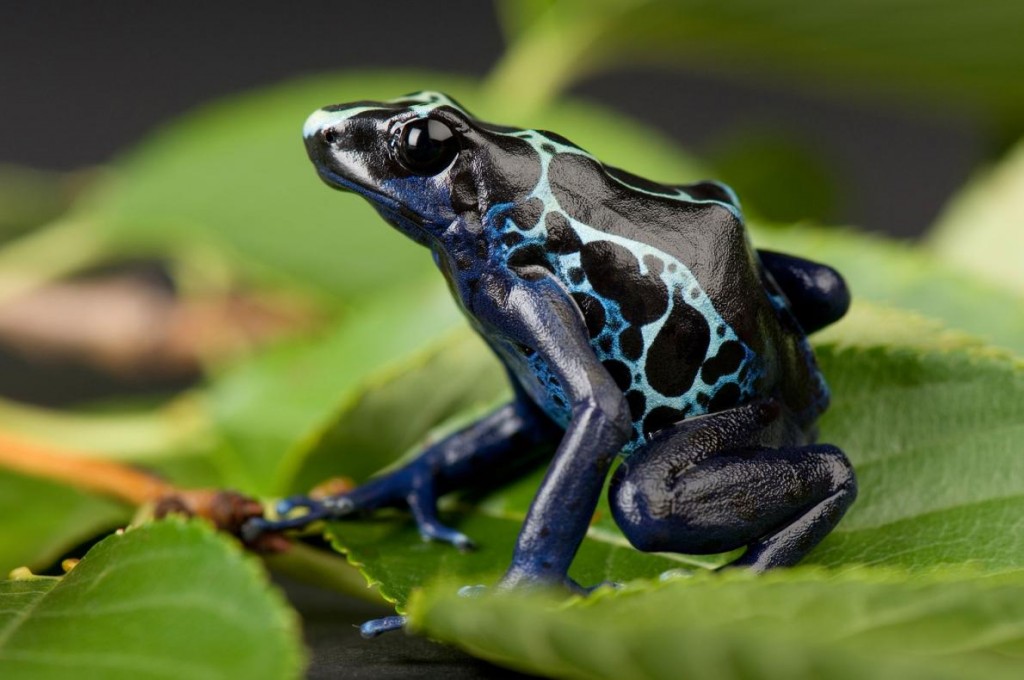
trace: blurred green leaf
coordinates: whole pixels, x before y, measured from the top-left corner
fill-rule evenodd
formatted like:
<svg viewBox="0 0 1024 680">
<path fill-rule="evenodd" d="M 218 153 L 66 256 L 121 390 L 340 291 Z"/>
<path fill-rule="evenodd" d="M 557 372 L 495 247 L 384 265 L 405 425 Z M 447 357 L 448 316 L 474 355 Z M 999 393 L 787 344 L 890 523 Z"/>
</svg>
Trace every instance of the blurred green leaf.
<svg viewBox="0 0 1024 680">
<path fill-rule="evenodd" d="M 56 218 L 68 208 L 74 195 L 75 178 L 64 173 L 52 172 L 0 163 L 0 242 L 4 242 Z"/>
<path fill-rule="evenodd" d="M 714 176 L 731 186 L 741 198 L 746 214 L 780 223 L 807 221 L 826 224 L 834 222 L 840 211 L 843 194 L 835 166 L 807 140 L 802 140 L 794 134 L 779 130 L 753 128 L 731 134 L 715 146 L 708 159 L 714 168 Z"/>
<path fill-rule="evenodd" d="M 714 680 L 776 678 L 781 680 L 867 678 L 890 679 L 1019 678 L 1024 665 L 1024 579 L 1020 573 L 978 579 L 969 573 L 935 575 L 875 569 L 852 569 L 840 573 L 803 567 L 756 576 L 738 571 L 703 575 L 661 583 L 638 584 L 619 592 L 599 592 L 586 599 L 566 603 L 538 594 L 493 594 L 478 598 L 457 597 L 449 581 L 416 595 L 409 606 L 414 629 L 498 663 L 543 676 L 631 679 L 686 678 Z"/>
<path fill-rule="evenodd" d="M 308 441 L 316 436 L 336 414 L 361 393 L 362 387 L 424 345 L 428 345 L 465 323 L 437 277 L 436 283 L 395 290 L 387 295 L 379 295 L 349 309 L 335 327 L 314 338 L 288 343 L 237 366 L 214 381 L 209 393 L 209 407 L 224 444 L 217 455 L 226 483 L 249 493 L 273 495 L 290 489 L 309 449 Z"/>
<path fill-rule="evenodd" d="M 1014 312 L 1022 307 L 1022 297 L 1011 290 L 987 283 L 944 263 L 934 256 L 905 244 L 873 235 L 842 229 L 828 229 L 797 225 L 784 227 L 755 226 L 752 230 L 756 247 L 799 255 L 834 266 L 846 278 L 854 298 L 911 310 L 942 321 L 950 327 L 971 333 L 984 340 L 1024 354 L 1024 315 Z M 899 322 L 895 322 L 886 332 L 900 334 Z"/>
<path fill-rule="evenodd" d="M 0 578 L 13 569 L 22 565 L 38 569 L 46 568 L 72 548 L 104 531 L 126 523 L 131 517 L 131 509 L 123 505 L 61 485 L 32 477 L 24 476 L 0 469 Z"/>
<path fill-rule="evenodd" d="M 755 79 L 792 82 L 837 96 L 870 96 L 970 110 L 981 108 L 1004 120 L 1017 120 L 1024 111 L 1024 85 L 1018 75 L 1024 71 L 1024 50 L 1020 49 L 1019 33 L 1024 21 L 1024 6 L 1013 0 L 990 1 L 979 7 L 949 0 L 925 3 L 914 0 L 859 0 L 842 3 L 822 3 L 809 0 L 716 3 L 699 0 L 561 0 L 542 13 L 535 2 L 517 12 L 510 1 L 503 10 L 507 25 L 530 27 L 515 33 L 516 41 L 492 78 L 494 91 L 517 88 L 528 101 L 546 102 L 576 79 L 599 69 L 621 66 L 624 61 L 656 61 L 703 73 L 714 72 Z M 532 78 L 537 83 L 533 91 L 525 87 Z"/>
<path fill-rule="evenodd" d="M 980 174 L 962 191 L 956 196 L 940 217 L 929 236 L 929 244 L 939 257 L 973 275 L 988 282 L 1013 288 L 1024 294 L 1024 141 L 1020 141 L 998 165 Z"/>
<path fill-rule="evenodd" d="M 35 579 L 0 582 L 0 676 L 7 678 L 67 678 L 70 673 L 83 677 L 122 678 L 159 677 L 218 678 L 298 678 L 301 673 L 304 657 L 296 616 L 277 592 L 271 589 L 260 566 L 229 539 L 217 535 L 202 522 L 165 521 L 136 528 L 103 540 L 63 579 Z"/>
<path fill-rule="evenodd" d="M 511 394 L 506 375 L 495 357 L 476 334 L 460 328 L 434 344 L 396 360 L 388 368 L 373 375 L 336 402 L 340 407 L 319 431 L 302 439 L 293 454 L 303 462 L 290 490 L 297 493 L 307 492 L 318 483 L 342 473 L 356 481 L 363 481 L 373 473 L 393 463 L 403 453 L 420 446 L 432 431 L 453 419 L 492 406 Z"/>
</svg>

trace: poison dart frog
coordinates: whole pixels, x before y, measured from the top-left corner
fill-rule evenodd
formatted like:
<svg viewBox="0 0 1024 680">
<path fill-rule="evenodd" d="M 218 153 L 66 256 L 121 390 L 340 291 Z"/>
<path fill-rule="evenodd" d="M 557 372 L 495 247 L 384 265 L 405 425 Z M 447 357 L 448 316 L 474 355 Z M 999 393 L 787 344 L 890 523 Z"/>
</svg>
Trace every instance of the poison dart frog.
<svg viewBox="0 0 1024 680">
<path fill-rule="evenodd" d="M 408 464 L 343 494 L 318 501 L 303 497 L 283 501 L 280 514 L 304 508 L 304 514 L 276 521 L 254 519 L 246 529 L 250 535 L 302 526 L 314 520 L 344 518 L 386 507 L 407 507 L 424 537 L 469 549 L 470 538 L 439 521 L 435 502 L 441 495 L 502 475 L 530 451 L 557 448 L 527 514 L 501 587 L 554 584 L 581 590 L 566 574 L 586 532 L 614 459 L 623 457 L 608 486 L 610 506 L 617 525 L 637 550 L 706 554 L 747 547 L 735 564 L 759 571 L 795 564 L 833 529 L 857 495 L 851 463 L 836 446 L 816 443 L 816 420 L 829 404 L 829 393 L 805 336 L 841 318 L 850 304 L 843 277 L 827 265 L 751 247 L 736 195 L 721 182 L 663 185 L 608 166 L 559 134 L 482 123 L 446 94 L 423 92 L 384 102 L 362 101 L 323 108 L 310 115 L 303 130 L 307 152 L 326 184 L 364 196 L 390 225 L 430 250 L 458 305 L 504 366 L 515 395 L 510 403 L 430 446 Z M 395 626 L 384 620 L 371 633 Z"/>
</svg>

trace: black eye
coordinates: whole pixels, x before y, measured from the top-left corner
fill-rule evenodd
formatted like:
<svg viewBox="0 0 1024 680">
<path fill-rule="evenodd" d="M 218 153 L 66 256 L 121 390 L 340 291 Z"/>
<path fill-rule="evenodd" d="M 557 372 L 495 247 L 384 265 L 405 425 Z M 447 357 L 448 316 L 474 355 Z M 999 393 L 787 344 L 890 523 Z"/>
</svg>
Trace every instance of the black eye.
<svg viewBox="0 0 1024 680">
<path fill-rule="evenodd" d="M 445 123 L 435 119 L 421 119 L 406 124 L 403 130 L 399 150 L 399 156 L 402 164 L 412 172 L 422 175 L 434 175 L 448 167 L 459 152 L 459 145 L 454 133 Z"/>
</svg>

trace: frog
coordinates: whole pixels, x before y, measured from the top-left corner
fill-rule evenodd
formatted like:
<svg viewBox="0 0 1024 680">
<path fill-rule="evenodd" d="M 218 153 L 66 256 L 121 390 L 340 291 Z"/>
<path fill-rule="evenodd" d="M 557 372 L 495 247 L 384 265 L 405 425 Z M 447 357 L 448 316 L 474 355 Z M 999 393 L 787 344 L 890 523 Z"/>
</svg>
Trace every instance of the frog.
<svg viewBox="0 0 1024 680">
<path fill-rule="evenodd" d="M 425 91 L 385 101 L 365 100 L 319 108 L 302 129 L 306 151 L 325 184 L 366 198 L 387 224 L 427 249 L 469 323 L 499 359 L 512 389 L 512 400 L 428 446 L 408 462 L 344 493 L 317 500 L 300 495 L 280 502 L 278 519 L 254 518 L 246 528 L 250 535 L 300 528 L 318 520 L 342 520 L 393 507 L 407 509 L 423 538 L 472 550 L 472 539 L 439 519 L 438 499 L 445 494 L 505 478 L 527 459 L 551 461 L 522 524 L 509 566 L 497 587 L 553 586 L 588 592 L 567 575 L 606 485 L 612 517 L 630 544 L 640 551 L 704 555 L 746 549 L 730 566 L 758 572 L 795 565 L 836 526 L 858 494 L 854 470 L 841 448 L 817 442 L 817 422 L 831 398 L 807 336 L 842 318 L 851 301 L 842 275 L 824 263 L 753 247 L 737 195 L 725 184 L 709 180 L 677 185 L 661 184 L 606 164 L 558 133 L 485 123 L 444 93 Z M 400 616 L 370 625 L 370 635 L 402 625 Z"/>
</svg>

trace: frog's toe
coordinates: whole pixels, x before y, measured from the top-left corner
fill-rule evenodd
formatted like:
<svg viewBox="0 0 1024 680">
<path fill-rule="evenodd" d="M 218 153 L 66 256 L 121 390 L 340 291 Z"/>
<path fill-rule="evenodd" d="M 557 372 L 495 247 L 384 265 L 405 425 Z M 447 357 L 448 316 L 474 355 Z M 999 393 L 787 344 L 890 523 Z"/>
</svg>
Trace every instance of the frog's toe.
<svg viewBox="0 0 1024 680">
<path fill-rule="evenodd" d="M 407 616 L 395 615 L 377 619 L 373 619 L 365 622 L 359 626 L 361 636 L 366 639 L 374 638 L 386 633 L 402 629 L 408 621 Z"/>
<path fill-rule="evenodd" d="M 447 543 L 452 545 L 463 552 L 472 550 L 476 547 L 473 541 L 466 535 L 441 523 L 437 516 L 436 504 L 430 499 L 426 499 L 419 495 L 407 498 L 410 510 L 418 527 L 419 532 L 424 539 Z"/>
</svg>

